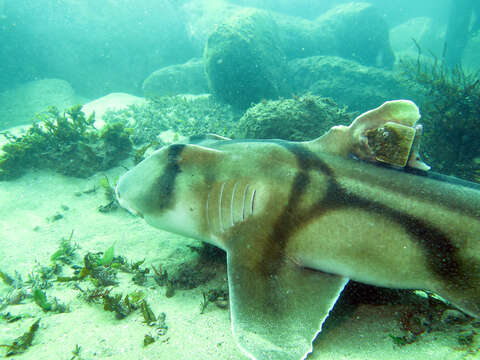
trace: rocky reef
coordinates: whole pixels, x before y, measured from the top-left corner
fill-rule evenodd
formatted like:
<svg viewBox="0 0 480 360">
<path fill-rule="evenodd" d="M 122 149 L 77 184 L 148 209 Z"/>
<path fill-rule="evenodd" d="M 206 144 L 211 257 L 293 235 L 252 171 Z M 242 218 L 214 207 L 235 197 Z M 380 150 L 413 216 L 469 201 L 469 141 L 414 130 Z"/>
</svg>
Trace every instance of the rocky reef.
<svg viewBox="0 0 480 360">
<path fill-rule="evenodd" d="M 217 27 L 208 38 L 204 53 L 205 68 L 212 93 L 220 99 L 236 107 L 245 109 L 263 99 L 273 99 L 288 95 L 291 90 L 286 70 L 288 60 L 317 55 L 335 55 L 354 60 L 363 65 L 391 68 L 395 59 L 388 40 L 388 29 L 386 23 L 376 12 L 372 5 L 365 3 L 351 3 L 336 7 L 313 21 L 252 9 L 240 9 Z M 357 30 L 351 32 L 352 26 Z"/>
</svg>

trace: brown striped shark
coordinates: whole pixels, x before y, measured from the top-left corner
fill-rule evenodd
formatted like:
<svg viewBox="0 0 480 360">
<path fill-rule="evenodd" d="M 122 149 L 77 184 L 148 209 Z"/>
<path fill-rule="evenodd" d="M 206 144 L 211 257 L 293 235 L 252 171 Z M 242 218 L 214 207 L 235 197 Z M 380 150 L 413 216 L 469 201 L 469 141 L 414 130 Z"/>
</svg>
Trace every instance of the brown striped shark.
<svg viewBox="0 0 480 360">
<path fill-rule="evenodd" d="M 471 316 L 480 318 L 480 185 L 430 172 L 417 154 L 421 128 L 415 124 L 421 116 L 415 104 L 407 99 L 388 102 L 357 117 L 350 126 L 335 126 L 317 140 L 302 142 L 275 140 L 234 140 L 213 136 L 196 144 L 175 144 L 161 148 L 124 175 L 118 182 L 116 193 L 121 205 L 155 227 L 210 243 L 226 251 L 232 330 L 239 347 L 252 359 L 296 360 L 305 358 L 312 350 L 312 343 L 349 279 L 377 286 L 406 289 L 420 289 L 436 294 Z M 378 166 L 382 162 L 392 165 Z"/>
</svg>

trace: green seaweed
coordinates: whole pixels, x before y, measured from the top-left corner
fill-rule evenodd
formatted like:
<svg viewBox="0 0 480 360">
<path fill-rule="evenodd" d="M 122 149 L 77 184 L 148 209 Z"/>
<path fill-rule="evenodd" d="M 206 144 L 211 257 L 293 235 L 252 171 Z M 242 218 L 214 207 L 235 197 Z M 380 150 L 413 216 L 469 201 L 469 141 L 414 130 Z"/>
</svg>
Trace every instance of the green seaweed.
<svg viewBox="0 0 480 360">
<path fill-rule="evenodd" d="M 404 346 L 408 344 L 407 339 L 406 340 L 405 336 L 395 336 L 391 334 L 389 334 L 387 335 L 391 338 L 395 345 L 400 346 Z"/>
<path fill-rule="evenodd" d="M 113 186 L 107 176 L 105 176 L 100 179 L 100 185 L 104 190 L 105 199 L 109 202 L 105 205 L 101 205 L 98 207 L 98 211 L 103 213 L 110 212 L 117 209 L 119 206 L 115 193 L 115 185 L 117 181 L 113 181 Z"/>
<path fill-rule="evenodd" d="M 480 136 L 480 128 L 479 124 L 480 114 L 480 71 L 468 74 L 461 66 L 447 67 L 444 62 L 436 59 L 429 61 L 422 55 L 419 47 L 419 55 L 416 61 L 402 61 L 401 65 L 405 79 L 412 88 L 419 88 L 423 94 L 417 102 L 422 110 L 422 122 L 424 126 L 424 133 L 422 139 L 424 152 L 423 159 L 436 171 L 474 181 L 480 181 L 479 161 L 480 157 L 480 150 L 478 143 Z"/>
<path fill-rule="evenodd" d="M 103 253 L 96 253 L 96 254 L 88 252 L 84 257 L 84 265 L 80 272 L 78 276 L 80 280 L 89 277 L 96 286 L 108 286 L 117 284 L 116 277 L 116 273 L 115 269 L 111 267 L 111 260 L 109 265 L 106 266 L 102 265 L 102 261 L 107 264 L 107 258 L 100 260 L 106 255 L 100 255 Z M 108 254 L 107 257 L 111 257 Z"/>
<path fill-rule="evenodd" d="M 40 319 L 38 319 L 30 326 L 29 330 L 19 337 L 14 340 L 11 344 L 7 345 L 0 345 L 0 347 L 6 347 L 7 349 L 6 355 L 7 357 L 20 354 L 25 352 L 31 345 L 36 332 L 39 328 Z"/>
<path fill-rule="evenodd" d="M 115 241 L 104 253 L 94 253 L 88 252 L 84 257 L 84 264 L 79 273 L 78 277 L 57 278 L 58 281 L 63 281 L 82 280 L 89 277 L 93 281 L 96 286 L 108 286 L 117 284 L 116 277 L 117 272 L 121 271 L 134 274 L 133 281 L 139 285 L 143 285 L 147 280 L 146 276 L 149 272 L 149 269 L 141 269 L 140 267 L 144 262 L 144 260 L 128 263 L 126 259 L 122 256 L 114 256 L 114 247 L 116 243 Z"/>
<path fill-rule="evenodd" d="M 147 300 L 142 299 L 140 302 L 140 310 L 144 318 L 145 323 L 149 325 L 154 325 L 157 320 L 157 319 L 150 307 L 146 301 Z"/>
<path fill-rule="evenodd" d="M 36 115 L 35 123 L 28 129 L 25 135 L 17 137 L 7 133 L 3 133 L 9 142 L 2 147 L 3 152 L 0 156 L 0 180 L 9 180 L 19 177 L 30 168 L 48 168 L 65 175 L 74 176 L 84 178 L 90 176 L 96 172 L 110 168 L 129 155 L 131 148 L 129 137 L 132 131 L 121 124 L 107 125 L 100 131 L 93 126 L 95 120 L 93 114 L 87 118 L 81 110 L 82 105 L 77 105 L 61 113 L 56 107 L 51 107 L 46 111 Z"/>
<path fill-rule="evenodd" d="M 170 298 L 174 296 L 175 292 L 175 287 L 172 281 L 168 281 L 167 283 L 167 287 L 165 292 L 165 296 L 168 298 Z"/>
<path fill-rule="evenodd" d="M 76 251 L 80 246 L 76 243 L 72 243 L 72 239 L 74 231 L 72 230 L 70 234 L 69 238 L 62 238 L 60 242 L 59 248 L 51 255 L 50 260 L 53 262 L 60 262 L 68 265 L 72 263 Z M 58 282 L 58 277 L 57 280 Z"/>
<path fill-rule="evenodd" d="M 60 265 L 55 263 L 50 266 L 43 266 L 37 262 L 32 270 L 32 271 L 28 273 L 28 278 L 25 282 L 32 288 L 46 289 L 52 286 L 52 280 L 56 274 L 58 274 L 61 269 Z"/>
<path fill-rule="evenodd" d="M 38 288 L 33 289 L 33 299 L 36 304 L 45 312 L 53 310 L 52 309 L 52 303 L 47 300 L 47 297 L 45 292 Z"/>
<path fill-rule="evenodd" d="M 123 296 L 121 293 L 113 295 L 111 295 L 108 293 L 102 297 L 103 301 L 104 310 L 114 312 L 117 319 L 122 319 L 129 315 L 132 312 L 137 309 L 137 305 L 130 299 L 130 295 Z"/>
<path fill-rule="evenodd" d="M 208 292 L 202 291 L 202 300 L 200 304 L 200 314 L 203 314 L 207 307 L 209 303 L 213 303 L 219 308 L 224 309 L 228 309 L 228 302 L 229 296 L 228 292 L 222 289 L 209 289 Z"/>
<path fill-rule="evenodd" d="M 80 346 L 77 344 L 76 343 L 74 350 L 73 349 L 72 354 L 73 356 L 69 359 L 72 360 L 80 360 L 81 358 L 80 354 L 81 350 L 81 346 Z"/>
<path fill-rule="evenodd" d="M 7 274 L 7 273 L 0 270 L 0 278 L 6 285 L 13 286 L 15 281 L 12 277 Z"/>
<path fill-rule="evenodd" d="M 131 293 L 130 292 L 129 297 L 134 304 L 137 304 L 141 302 L 145 298 L 145 294 L 141 291 L 135 291 Z"/>
<path fill-rule="evenodd" d="M 154 337 L 148 334 L 147 333 L 144 337 L 144 343 L 143 341 L 144 347 L 145 347 L 155 342 L 156 341 Z"/>
<path fill-rule="evenodd" d="M 103 310 L 115 313 L 116 319 L 122 319 L 129 315 L 132 312 L 140 307 L 145 295 L 140 291 L 135 291 L 124 296 L 123 293 L 111 294 L 113 288 L 107 289 L 102 289 L 98 288 L 83 290 L 81 288 L 77 287 L 82 293 L 81 296 L 87 303 L 92 303 L 103 304 Z"/>
<path fill-rule="evenodd" d="M 98 263 L 99 265 L 107 267 L 111 265 L 114 258 L 114 247 L 116 242 L 114 242 L 104 253 L 102 257 L 103 258 L 100 258 Z"/>
<path fill-rule="evenodd" d="M 22 316 L 20 315 L 14 315 L 9 312 L 5 312 L 7 313 L 0 313 L 0 319 L 4 320 L 8 323 L 12 323 L 18 321 L 22 319 Z"/>
<path fill-rule="evenodd" d="M 132 140 L 135 145 L 142 146 L 135 157 L 135 161 L 139 162 L 150 145 L 156 146 L 163 145 L 159 143 L 158 134 L 167 130 L 172 130 L 181 135 L 188 136 L 212 133 L 228 136 L 232 135 L 238 119 L 241 114 L 230 106 L 221 103 L 211 96 L 200 96 L 192 98 L 181 96 L 165 96 L 149 98 L 144 105 L 132 105 L 125 109 L 114 111 L 107 111 L 103 118 L 108 123 L 127 123 L 133 119 L 134 121 Z"/>
</svg>

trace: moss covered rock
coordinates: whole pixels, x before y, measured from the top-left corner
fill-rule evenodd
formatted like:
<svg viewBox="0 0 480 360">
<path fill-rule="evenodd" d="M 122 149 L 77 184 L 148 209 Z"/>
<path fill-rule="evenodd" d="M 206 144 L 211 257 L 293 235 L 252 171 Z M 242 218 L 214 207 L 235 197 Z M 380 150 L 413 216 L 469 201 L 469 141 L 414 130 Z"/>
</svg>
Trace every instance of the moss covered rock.
<svg viewBox="0 0 480 360">
<path fill-rule="evenodd" d="M 143 89 L 144 95 L 148 97 L 159 96 L 168 96 L 180 94 L 201 94 L 209 92 L 206 74 L 205 73 L 203 59 L 199 58 L 195 58 L 183 64 L 169 66 L 159 69 L 148 76 L 143 83 Z"/>
<path fill-rule="evenodd" d="M 330 99 L 309 95 L 297 98 L 272 101 L 264 101 L 250 108 L 240 120 L 238 124 L 238 136 L 244 138 L 264 139 L 273 138 L 298 141 L 303 140 L 309 140 L 320 136 L 333 126 L 342 124 L 346 125 L 350 123 L 353 115 L 346 112 L 345 109 L 340 108 Z"/>
<path fill-rule="evenodd" d="M 333 56 L 316 56 L 289 61 L 292 87 L 295 93 L 302 93 L 309 92 L 315 95 L 333 98 L 335 102 L 342 106 L 346 105 L 349 109 L 362 112 L 377 106 L 385 101 L 402 98 L 412 97 L 413 93 L 407 86 L 396 78 L 393 72 L 375 67 L 361 65 L 355 61 Z"/>
<path fill-rule="evenodd" d="M 263 99 L 272 99 L 286 93 L 285 73 L 286 69 L 285 54 L 281 48 L 276 24 L 271 16 L 266 12 L 253 9 L 241 9 L 223 23 L 209 36 L 204 54 L 206 70 L 210 87 L 214 95 L 220 99 L 238 108 L 245 108 Z"/>
<path fill-rule="evenodd" d="M 394 54 L 390 46 L 388 25 L 374 5 L 367 2 L 350 2 L 335 7 L 316 19 L 315 35 L 320 36 L 326 36 L 329 34 L 333 34 L 335 41 L 335 52 L 327 55 L 336 55 L 348 59 L 354 60 L 361 64 L 369 66 L 375 66 L 387 68 L 392 68 L 395 59 Z"/>
<path fill-rule="evenodd" d="M 238 108 L 246 109 L 253 103 L 257 103 L 263 99 L 276 99 L 282 96 L 289 96 L 293 91 L 288 74 L 287 61 L 318 55 L 332 55 L 351 60 L 366 66 L 392 68 L 394 56 L 390 46 L 388 28 L 384 20 L 372 5 L 367 3 L 350 3 L 338 6 L 313 21 L 252 9 L 240 9 L 217 27 L 208 38 L 204 54 L 205 65 L 210 87 L 216 97 Z"/>
</svg>

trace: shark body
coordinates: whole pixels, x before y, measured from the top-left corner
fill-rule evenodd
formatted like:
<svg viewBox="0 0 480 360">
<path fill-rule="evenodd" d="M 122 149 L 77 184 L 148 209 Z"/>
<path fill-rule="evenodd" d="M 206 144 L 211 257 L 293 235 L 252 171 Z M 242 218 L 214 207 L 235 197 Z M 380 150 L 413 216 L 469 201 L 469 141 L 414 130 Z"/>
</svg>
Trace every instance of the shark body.
<svg viewBox="0 0 480 360">
<path fill-rule="evenodd" d="M 312 342 L 349 279 L 375 285 L 396 288 L 424 289 L 438 294 L 471 316 L 480 317 L 480 186 L 452 178 L 425 172 L 417 174 L 352 159 L 347 153 L 365 154 L 356 135 L 344 136 L 343 129 L 334 128 L 323 137 L 309 142 L 291 142 L 279 140 L 209 140 L 201 144 L 174 144 L 158 150 L 122 177 L 117 185 L 117 196 L 121 205 L 143 218 L 152 226 L 208 242 L 226 251 L 231 307 L 232 330 L 240 348 L 253 359 L 304 359 L 312 349 Z M 360 119 L 357 124 L 372 126 L 371 115 Z M 375 127 L 393 118 L 373 121 Z"/>
</svg>

